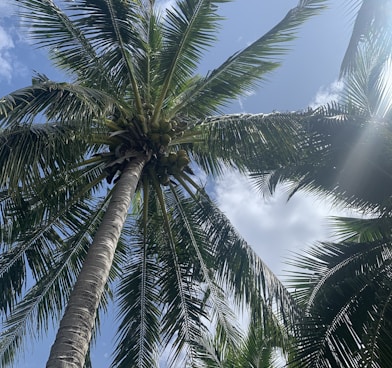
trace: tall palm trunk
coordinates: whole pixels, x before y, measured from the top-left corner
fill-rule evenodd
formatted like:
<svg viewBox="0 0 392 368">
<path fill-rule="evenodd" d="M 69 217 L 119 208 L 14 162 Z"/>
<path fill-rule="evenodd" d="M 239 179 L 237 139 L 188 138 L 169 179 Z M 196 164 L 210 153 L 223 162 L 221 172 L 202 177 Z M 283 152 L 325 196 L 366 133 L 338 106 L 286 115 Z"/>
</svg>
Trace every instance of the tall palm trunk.
<svg viewBox="0 0 392 368">
<path fill-rule="evenodd" d="M 65 313 L 61 321 L 60 326 L 47 363 L 47 368 L 83 368 L 95 321 L 97 309 L 107 281 L 112 264 L 117 244 L 136 188 L 143 168 L 147 161 L 147 157 L 140 157 L 128 164 L 115 187 L 113 194 L 101 224 L 88 251 L 87 256 L 70 297 Z"/>
</svg>

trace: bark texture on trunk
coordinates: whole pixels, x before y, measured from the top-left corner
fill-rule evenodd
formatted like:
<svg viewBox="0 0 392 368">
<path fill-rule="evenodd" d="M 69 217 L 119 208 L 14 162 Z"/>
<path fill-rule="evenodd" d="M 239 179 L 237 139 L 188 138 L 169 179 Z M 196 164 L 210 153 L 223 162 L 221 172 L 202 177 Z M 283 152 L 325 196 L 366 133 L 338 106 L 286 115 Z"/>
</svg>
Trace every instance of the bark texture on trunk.
<svg viewBox="0 0 392 368">
<path fill-rule="evenodd" d="M 88 251 L 87 256 L 70 297 L 54 343 L 46 366 L 48 368 L 83 368 L 96 317 L 96 313 L 112 264 L 117 244 L 134 194 L 141 175 L 142 170 L 147 161 L 146 156 L 136 159 L 128 164 L 116 185 L 101 224 Z"/>
</svg>

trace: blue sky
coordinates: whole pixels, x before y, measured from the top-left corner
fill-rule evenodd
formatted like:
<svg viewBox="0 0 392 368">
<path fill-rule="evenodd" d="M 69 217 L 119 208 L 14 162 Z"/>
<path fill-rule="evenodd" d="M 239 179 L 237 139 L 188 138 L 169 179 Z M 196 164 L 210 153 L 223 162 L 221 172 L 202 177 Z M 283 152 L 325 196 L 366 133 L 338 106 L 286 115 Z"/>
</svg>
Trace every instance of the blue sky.
<svg viewBox="0 0 392 368">
<path fill-rule="evenodd" d="M 332 96 L 338 87 L 336 83 L 340 64 L 351 30 L 352 13 L 348 15 L 342 1 L 331 0 L 329 9 L 319 16 L 314 18 L 301 28 L 299 39 L 292 43 L 291 51 L 282 58 L 283 66 L 269 76 L 268 80 L 258 89 L 231 104 L 228 108 L 227 112 L 269 112 L 275 110 L 283 111 L 301 109 L 313 104 L 321 103 Z M 229 173 L 215 185 L 215 194 L 220 205 L 241 233 L 275 272 L 282 275 L 284 267 L 282 261 L 292 251 L 302 249 L 314 241 L 325 239 L 328 234 L 325 217 L 335 213 L 328 203 L 303 194 L 297 195 L 286 204 L 287 197 L 282 189 L 274 197 L 265 201 L 253 191 L 250 184 L 233 173 Z M 244 47 L 273 26 L 298 2 L 294 0 L 238 0 L 222 5 L 222 12 L 228 19 L 222 23 L 222 28 L 217 45 L 212 52 L 206 56 L 200 70 L 205 72 L 217 66 L 234 52 Z M 4 95 L 16 89 L 30 84 L 34 71 L 46 74 L 53 80 L 63 80 L 63 75 L 52 68 L 44 50 L 34 49 L 26 34 L 26 29 L 20 29 L 19 20 L 13 13 L 11 0 L 0 0 L 0 95 Z M 93 368 L 107 368 L 110 362 L 111 341 L 114 329 L 113 321 L 110 317 L 102 326 L 102 338 L 98 339 L 93 355 Z M 26 357 L 17 364 L 17 368 L 38 368 L 44 366 L 53 337 L 52 329 L 49 338 L 36 343 L 28 342 Z"/>
</svg>

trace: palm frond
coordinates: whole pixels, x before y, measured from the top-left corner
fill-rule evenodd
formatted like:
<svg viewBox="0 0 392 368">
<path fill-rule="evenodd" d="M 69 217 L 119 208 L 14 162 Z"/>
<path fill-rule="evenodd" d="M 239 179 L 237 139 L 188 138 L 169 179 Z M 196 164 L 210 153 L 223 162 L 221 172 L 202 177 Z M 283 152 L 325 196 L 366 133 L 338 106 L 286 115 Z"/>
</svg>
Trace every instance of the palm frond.
<svg viewBox="0 0 392 368">
<path fill-rule="evenodd" d="M 137 65 L 138 53 L 142 45 L 143 38 L 138 29 L 139 20 L 138 11 L 140 4 L 136 1 L 127 0 L 123 1 L 103 0 L 98 1 L 82 0 L 78 0 L 71 9 L 79 12 L 79 19 L 75 21 L 83 32 L 88 35 L 91 43 L 103 54 L 102 58 L 105 65 L 106 69 L 111 71 L 111 80 L 117 85 L 122 86 L 123 91 L 127 85 L 131 85 L 132 98 L 134 99 L 138 112 L 142 114 L 142 108 L 138 82 L 140 79 L 136 65 Z M 83 14 L 83 10 L 89 11 Z"/>
<path fill-rule="evenodd" d="M 203 51 L 208 46 L 210 46 L 215 37 L 217 26 L 217 22 L 222 19 L 217 13 L 217 8 L 219 4 L 230 0 L 177 0 L 174 7 L 166 10 L 166 22 L 164 23 L 162 31 L 165 36 L 163 44 L 165 52 L 160 64 L 160 68 L 157 74 L 160 78 L 161 92 L 159 98 L 156 102 L 157 107 L 156 112 L 153 117 L 153 121 L 157 121 L 160 112 L 169 91 L 184 83 L 195 71 Z"/>
<path fill-rule="evenodd" d="M 21 297 L 21 287 L 26 276 L 26 263 L 32 276 L 36 279 L 44 276 L 52 264 L 51 258 L 53 253 L 64 238 L 66 238 L 79 231 L 81 222 L 87 222 L 91 205 L 88 201 L 94 186 L 96 175 L 100 176 L 100 171 L 96 172 L 94 168 L 83 169 L 79 170 L 75 176 L 67 175 L 64 182 L 64 177 L 56 181 L 54 176 L 42 180 L 38 188 L 31 187 L 27 196 L 22 196 L 21 201 L 26 205 L 21 208 L 19 203 L 12 202 L 7 204 L 5 210 L 0 217 L 2 225 L 2 234 L 7 241 L 4 244 L 0 258 L 0 271 L 2 290 L 4 291 L 0 307 L 6 311 Z M 8 222 L 13 225 L 7 227 Z"/>
<path fill-rule="evenodd" d="M 302 154 L 302 146 L 305 139 L 299 121 L 304 118 L 301 113 L 295 114 L 287 113 L 274 113 L 270 114 L 233 114 L 207 118 L 195 127 L 201 134 L 200 143 L 195 143 L 191 151 L 195 160 L 208 174 L 219 175 L 229 168 L 236 168 L 244 172 L 251 171 L 258 167 L 264 172 L 280 166 L 288 166 L 298 160 Z"/>
<path fill-rule="evenodd" d="M 207 288 L 206 292 L 209 296 L 210 306 L 211 311 L 217 322 L 218 332 L 225 341 L 234 346 L 241 337 L 238 327 L 233 323 L 235 320 L 234 314 L 225 297 L 225 291 L 220 287 L 215 279 L 214 274 L 210 266 L 211 262 L 212 249 L 207 249 L 211 247 L 201 233 L 200 228 L 191 225 L 191 213 L 185 210 L 187 202 L 180 191 L 179 191 L 171 184 L 171 189 L 174 201 L 172 207 L 176 208 L 181 225 L 184 229 L 189 237 L 188 243 L 193 247 L 192 251 L 197 260 L 203 280 Z M 198 237 L 200 240 L 196 241 Z"/>
<path fill-rule="evenodd" d="M 284 182 L 290 184 L 291 195 L 301 189 L 320 195 L 326 195 L 335 200 L 335 203 L 342 203 L 366 212 L 375 213 L 379 211 L 387 214 L 389 210 L 388 201 L 392 176 L 391 160 L 386 159 L 390 153 L 389 143 L 390 129 L 388 125 L 374 123 L 364 111 L 353 107 L 336 104 L 332 104 L 313 111 L 301 120 L 301 124 L 308 133 L 308 139 L 302 147 L 303 157 L 297 163 L 272 170 L 266 173 L 262 169 L 256 170 L 251 174 L 259 188 L 265 188 L 267 182 L 269 190 L 274 190 L 279 182 Z"/>
<path fill-rule="evenodd" d="M 74 16 L 70 16 L 52 1 L 46 0 L 41 1 L 37 0 L 17 0 L 18 4 L 24 9 L 21 13 L 24 24 L 28 29 L 31 37 L 39 47 L 49 48 L 51 57 L 57 66 L 77 75 L 81 79 L 94 80 L 96 87 L 107 92 L 116 92 L 110 82 L 110 76 L 89 39 L 73 21 Z"/>
<path fill-rule="evenodd" d="M 333 218 L 334 222 L 333 226 L 337 236 L 341 237 L 343 241 L 349 241 L 363 243 L 371 242 L 389 239 L 391 238 L 392 219 L 388 215 L 375 218 L 359 218 L 337 217 Z"/>
<path fill-rule="evenodd" d="M 166 233 L 166 243 L 167 245 L 161 254 L 161 259 L 164 267 L 171 271 L 166 273 L 161 279 L 162 294 L 162 298 L 169 307 L 162 319 L 163 338 L 166 344 L 173 343 L 171 361 L 170 366 L 174 366 L 180 361 L 184 359 L 181 355 L 181 353 L 185 354 L 185 360 L 189 360 L 191 367 L 195 356 L 195 341 L 199 340 L 203 328 L 205 327 L 201 318 L 206 317 L 202 307 L 201 295 L 204 294 L 201 288 L 197 288 L 193 280 L 192 269 L 189 264 L 189 260 L 183 257 L 185 254 L 180 253 L 177 248 L 180 247 L 181 237 L 176 233 L 171 220 L 172 216 L 169 209 L 173 207 L 167 200 L 167 196 L 155 185 L 157 192 L 157 197 L 162 215 L 163 229 Z"/>
<path fill-rule="evenodd" d="M 297 288 L 297 296 L 308 304 L 303 318 L 299 321 L 298 328 L 299 334 L 298 357 L 299 361 L 311 367 L 342 365 L 351 367 L 374 366 L 383 366 L 383 362 L 390 364 L 390 352 L 383 345 L 390 338 L 384 334 L 390 325 L 390 309 L 391 288 L 389 276 L 391 269 L 391 255 L 389 242 L 378 241 L 366 243 L 323 244 L 308 251 L 306 257 L 299 258 L 297 265 L 304 271 L 297 277 L 293 286 Z M 303 296 L 309 291 L 309 296 Z M 384 320 L 380 325 L 380 318 Z"/>
<path fill-rule="evenodd" d="M 161 273 L 159 266 L 156 261 L 155 244 L 133 230 L 134 221 L 129 221 L 126 228 L 129 237 L 127 241 L 131 243 L 129 256 L 121 278 L 118 292 L 119 300 L 119 310 L 118 319 L 121 319 L 118 332 L 117 343 L 112 365 L 114 367 L 155 367 L 157 359 L 160 337 L 160 328 L 159 324 L 161 316 L 160 303 L 160 293 L 158 284 Z"/>
<path fill-rule="evenodd" d="M 0 173 L 0 187 L 8 187 L 24 189 L 41 181 L 45 175 L 55 175 L 56 172 L 63 171 L 71 171 L 70 162 L 82 162 L 85 154 L 90 150 L 85 136 L 81 136 L 75 128 L 54 124 L 36 124 L 32 125 L 15 125 L 11 128 L 0 132 L 0 160 L 1 164 Z"/>
<path fill-rule="evenodd" d="M 76 84 L 62 83 L 57 83 L 50 80 L 45 76 L 38 74 L 33 80 L 33 85 L 20 89 L 0 99 L 0 119 L 1 123 L 0 127 L 10 127 L 24 123 L 31 124 L 36 117 L 40 118 L 40 114 L 44 114 L 46 118 L 43 122 L 48 120 L 72 123 L 78 122 L 80 128 L 87 129 L 88 125 L 85 123 L 93 121 L 112 109 L 114 101 L 109 95 L 96 89 L 91 88 Z"/>
<path fill-rule="evenodd" d="M 82 226 L 79 225 L 79 233 L 75 234 L 58 245 L 57 249 L 52 255 L 52 261 L 45 274 L 41 276 L 35 285 L 24 295 L 22 300 L 14 307 L 9 316 L 4 323 L 4 329 L 0 337 L 0 353 L 2 364 L 8 364 L 15 358 L 15 354 L 23 347 L 23 340 L 27 332 L 31 336 L 37 337 L 41 333 L 48 329 L 50 319 L 54 320 L 58 319 L 67 301 L 75 279 L 80 269 L 92 236 L 99 225 L 103 214 L 103 210 L 107 204 L 107 199 L 98 204 L 96 210 Z M 101 303 L 105 303 L 105 298 L 103 298 Z"/>
<path fill-rule="evenodd" d="M 233 295 L 233 302 L 238 305 L 244 303 L 253 308 L 257 308 L 262 304 L 267 305 L 271 303 L 281 311 L 283 319 L 290 318 L 295 314 L 295 304 L 289 292 L 263 261 L 259 258 L 249 245 L 238 233 L 227 218 L 203 190 L 198 195 L 198 200 L 193 206 L 195 220 L 204 230 L 205 237 L 208 241 L 211 254 L 214 258 L 216 279 L 223 289 Z"/>
<path fill-rule="evenodd" d="M 294 39 L 300 25 L 323 9 L 325 1 L 321 0 L 301 0 L 296 7 L 290 10 L 280 22 L 264 35 L 255 41 L 243 50 L 236 53 L 230 57 L 220 66 L 211 72 L 205 77 L 197 80 L 177 97 L 177 102 L 171 114 L 179 112 L 199 116 L 214 114 L 220 106 L 249 91 L 259 82 L 264 79 L 267 73 L 279 66 L 279 57 L 287 52 L 288 48 L 285 44 Z"/>
<path fill-rule="evenodd" d="M 356 15 L 352 34 L 341 65 L 341 75 L 349 75 L 355 68 L 356 59 L 364 44 L 372 44 L 375 51 L 384 53 L 384 55 L 390 53 L 392 42 L 392 33 L 390 29 L 390 17 L 392 13 L 391 0 L 363 0 L 358 10 Z"/>
<path fill-rule="evenodd" d="M 251 314 L 247 332 L 243 339 L 239 341 L 235 346 L 230 345 L 224 340 L 220 339 L 216 333 L 213 335 L 210 334 L 203 336 L 199 350 L 199 359 L 203 367 L 210 368 L 245 368 L 257 367 L 264 368 L 272 368 L 278 366 L 278 349 L 282 348 L 285 350 L 290 346 L 285 331 L 268 308 L 263 309 L 262 315 Z"/>
<path fill-rule="evenodd" d="M 355 67 L 354 71 L 344 77 L 344 88 L 341 94 L 341 100 L 343 104 L 352 105 L 361 110 L 366 112 L 369 117 L 375 122 L 385 122 L 391 114 L 391 98 L 392 92 L 390 86 L 391 56 L 381 54 L 383 53 L 373 49 L 373 45 L 363 48 L 357 52 L 356 59 L 353 63 Z"/>
</svg>

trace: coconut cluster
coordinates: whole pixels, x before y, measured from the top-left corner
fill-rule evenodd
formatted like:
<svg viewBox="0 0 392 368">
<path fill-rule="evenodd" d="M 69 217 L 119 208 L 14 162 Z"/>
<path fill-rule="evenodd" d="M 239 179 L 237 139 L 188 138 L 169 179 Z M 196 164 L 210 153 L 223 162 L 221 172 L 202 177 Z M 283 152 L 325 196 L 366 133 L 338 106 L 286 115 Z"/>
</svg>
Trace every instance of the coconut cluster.
<svg viewBox="0 0 392 368">
<path fill-rule="evenodd" d="M 169 185 L 170 181 L 170 175 L 175 175 L 183 171 L 187 166 L 190 162 L 189 158 L 186 151 L 182 149 L 176 152 L 171 152 L 167 155 L 163 155 L 158 158 L 156 165 L 156 173 L 160 184 L 165 185 Z"/>
<path fill-rule="evenodd" d="M 151 129 L 149 134 L 149 138 L 151 139 L 152 144 L 158 147 L 165 146 L 167 147 L 170 143 L 172 139 L 176 134 L 175 126 L 178 124 L 174 121 L 169 120 L 165 119 L 160 121 L 156 124 L 151 124 Z"/>
<path fill-rule="evenodd" d="M 182 136 L 187 126 L 186 122 L 179 122 L 173 119 L 167 119 L 163 117 L 155 122 L 153 119 L 154 106 L 150 104 L 143 104 L 144 113 L 136 115 L 129 119 L 125 118 L 121 119 L 108 119 L 105 123 L 110 132 L 106 142 L 109 146 L 109 152 L 102 154 L 108 161 L 105 167 L 107 174 L 107 180 L 110 184 L 113 179 L 118 180 L 126 164 L 139 152 L 146 152 L 151 158 L 148 164 L 153 170 L 161 185 L 169 185 L 171 176 L 177 177 L 184 169 L 191 174 L 189 166 L 190 160 L 186 151 L 182 149 L 175 152 L 169 152 L 169 146 L 174 138 Z"/>
</svg>

